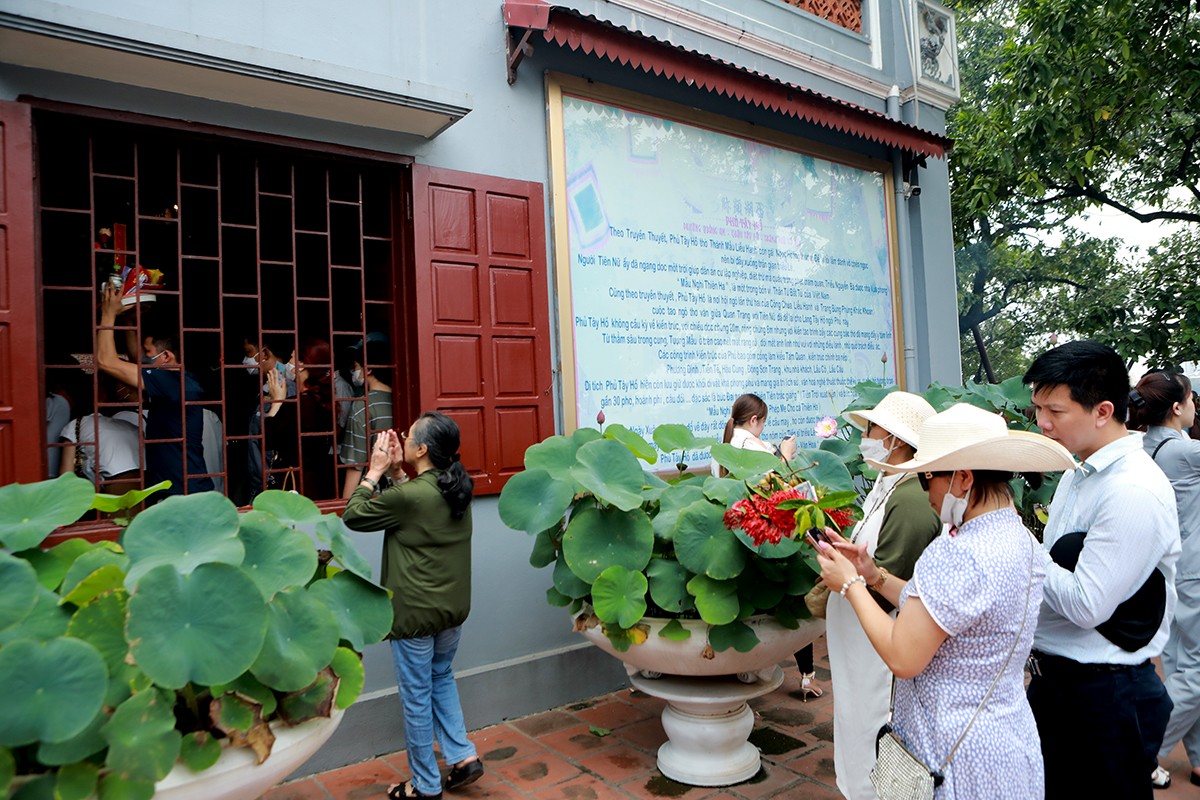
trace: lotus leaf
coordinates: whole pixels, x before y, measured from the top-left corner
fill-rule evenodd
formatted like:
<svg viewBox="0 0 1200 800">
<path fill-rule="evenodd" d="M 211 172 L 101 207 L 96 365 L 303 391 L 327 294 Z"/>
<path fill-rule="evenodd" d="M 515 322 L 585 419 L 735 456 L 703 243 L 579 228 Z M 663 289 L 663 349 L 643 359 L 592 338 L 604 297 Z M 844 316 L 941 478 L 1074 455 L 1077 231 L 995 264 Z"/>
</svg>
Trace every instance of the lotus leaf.
<svg viewBox="0 0 1200 800">
<path fill-rule="evenodd" d="M 275 712 L 277 705 L 277 699 L 273 690 L 263 684 L 248 671 L 231 683 L 211 686 L 211 693 L 215 698 L 228 693 L 235 693 L 256 703 L 261 707 L 263 715 L 269 715 Z"/>
<path fill-rule="evenodd" d="M 80 606 L 84 605 L 102 593 L 122 588 L 124 584 L 125 573 L 118 564 L 106 564 L 93 572 L 75 585 L 73 589 L 62 597 L 64 602 Z"/>
<path fill-rule="evenodd" d="M 755 611 L 771 609 L 777 606 L 782 600 L 785 595 L 784 587 L 781 582 L 769 580 L 756 566 L 744 571 L 737 579 L 739 587 L 739 596 L 743 603 L 748 604 L 753 607 Z"/>
<path fill-rule="evenodd" d="M 311 539 L 306 535 L 285 526 L 270 515 L 257 511 L 250 511 L 241 516 L 238 536 L 243 545 L 245 553 L 241 566 L 256 584 L 264 597 L 269 599 L 278 592 L 288 587 L 305 585 L 314 575 L 317 565 L 317 555 Z"/>
<path fill-rule="evenodd" d="M 741 529 L 736 529 L 731 532 L 745 547 L 764 558 L 773 559 L 787 558 L 801 549 L 802 543 L 799 534 L 783 538 L 777 543 L 765 542 L 756 545 L 751 537 Z M 802 530 L 798 526 L 797 531 Z"/>
<path fill-rule="evenodd" d="M 747 552 L 731 531 L 724 526 L 724 508 L 701 499 L 687 507 L 681 514 L 674 542 L 676 556 L 680 563 L 693 573 L 706 575 L 717 580 L 733 579 L 743 570 L 747 561 Z"/>
<path fill-rule="evenodd" d="M 371 581 L 372 573 L 370 564 L 361 554 L 349 536 L 347 529 L 339 516 L 335 514 L 326 514 L 321 517 L 315 527 L 317 538 L 329 548 L 335 559 L 347 569 L 367 581 Z"/>
<path fill-rule="evenodd" d="M 716 502 L 725 507 L 729 507 L 746 495 L 745 482 L 730 478 L 718 478 L 711 475 L 704 480 L 702 489 L 705 497 Z"/>
<path fill-rule="evenodd" d="M 228 693 L 214 699 L 209 707 L 210 716 L 217 729 L 228 735 L 248 732 L 254 726 L 257 712 L 262 708 L 256 702 L 236 694 Z"/>
<path fill-rule="evenodd" d="M 277 518 L 281 523 L 291 526 L 310 524 L 321 518 L 322 512 L 311 499 L 301 495 L 279 490 L 267 490 L 257 495 L 252 503 L 254 510 L 267 513 Z"/>
<path fill-rule="evenodd" d="M 10 750 L 6 748 L 0 748 L 0 796 L 7 797 L 8 793 L 9 787 L 15 775 L 15 760 Z"/>
<path fill-rule="evenodd" d="M 768 472 L 781 469 L 783 463 L 779 457 L 764 452 L 737 448 L 728 444 L 717 444 L 712 446 L 711 453 L 714 460 L 728 471 L 730 477 L 739 480 L 748 480 Z"/>
<path fill-rule="evenodd" d="M 603 434 L 595 429 L 589 427 L 585 427 L 575 430 L 570 438 L 575 443 L 577 448 L 582 445 L 590 442 L 599 440 L 603 438 Z"/>
<path fill-rule="evenodd" d="M 56 776 L 52 774 L 43 774 L 23 784 L 10 795 L 10 800 L 55 800 L 54 791 Z"/>
<path fill-rule="evenodd" d="M 554 607 L 565 607 L 570 606 L 575 603 L 580 602 L 577 598 L 573 598 L 558 591 L 555 587 L 551 586 L 546 591 L 546 596 L 548 604 Z"/>
<path fill-rule="evenodd" d="M 61 636 L 67 631 L 70 614 L 58 605 L 58 596 L 53 592 L 39 585 L 36 603 L 28 615 L 18 624 L 0 631 L 0 646 L 22 639 L 46 642 Z"/>
<path fill-rule="evenodd" d="M 654 447 L 647 442 L 643 437 L 620 424 L 611 424 L 603 434 L 608 438 L 619 442 L 624 445 L 637 457 L 650 464 L 656 463 L 658 454 Z"/>
<path fill-rule="evenodd" d="M 112 513 L 132 508 L 156 492 L 168 489 L 171 485 L 171 481 L 162 481 L 144 489 L 133 489 L 121 495 L 114 495 L 97 492 L 90 508 L 103 512 Z"/>
<path fill-rule="evenodd" d="M 0 746 L 13 747 L 40 741 L 62 742 L 81 732 L 101 709 L 108 678 L 103 658 L 93 646 L 80 640 L 63 637 L 46 642 L 19 640 L 0 648 L 0 682 L 5 688 L 4 722 L 0 726 Z"/>
<path fill-rule="evenodd" d="M 619 565 L 614 565 L 603 571 L 596 579 L 591 588 L 593 605 L 598 618 L 607 623 L 614 623 L 623 628 L 630 628 L 645 616 L 647 608 L 645 598 L 648 588 L 647 577 L 640 572 L 631 571 Z"/>
<path fill-rule="evenodd" d="M 264 684 L 281 691 L 296 691 L 310 684 L 316 677 L 318 671 L 330 663 L 337 648 L 339 639 L 338 624 L 332 613 L 321 601 L 309 596 L 302 587 L 277 593 L 268 607 L 268 626 L 261 653 L 250 669 L 251 673 Z"/>
<path fill-rule="evenodd" d="M 760 641 L 752 629 L 742 621 L 735 621 L 727 624 L 714 626 L 709 633 L 709 642 L 715 652 L 721 652 L 732 646 L 737 652 L 746 653 L 753 649 Z"/>
<path fill-rule="evenodd" d="M 4 552 L 0 552 L 0 586 L 4 586 L 4 591 L 0 593 L 0 630 L 12 627 L 21 622 L 33 609 L 38 600 L 40 587 L 37 574 L 33 567 L 25 561 L 14 557 Z"/>
<path fill-rule="evenodd" d="M 542 568 L 555 562 L 557 550 L 555 543 L 551 535 L 551 531 L 556 529 L 548 529 L 537 533 L 534 544 L 529 560 L 530 564 L 536 568 Z"/>
<path fill-rule="evenodd" d="M 539 469 L 533 469 L 516 474 L 510 478 L 500 499 L 498 509 L 502 521 L 512 529 L 534 533 L 548 529 L 561 521 L 575 494 L 574 481 L 566 470 L 554 473 Z M 562 475 L 568 480 L 557 480 L 552 475 Z"/>
<path fill-rule="evenodd" d="M 59 766 L 79 762 L 99 753 L 107 747 L 107 742 L 102 733 L 102 729 L 112 715 L 102 708 L 86 726 L 83 730 L 74 736 L 61 742 L 52 743 L 44 742 L 39 743 L 37 753 L 38 761 L 48 766 Z"/>
<path fill-rule="evenodd" d="M 659 500 L 659 511 L 652 521 L 655 535 L 662 540 L 673 541 L 681 512 L 692 503 L 706 499 L 703 488 L 699 483 L 693 481 L 686 483 L 681 483 L 662 493 Z"/>
<path fill-rule="evenodd" d="M 795 466 L 804 467 L 805 477 L 831 491 L 856 491 L 852 477 L 843 462 L 836 454 L 823 450 L 802 450 L 798 449 L 791 463 Z"/>
<path fill-rule="evenodd" d="M 103 657 L 109 674 L 109 685 L 106 693 L 105 706 L 116 707 L 130 695 L 132 682 L 138 670 L 126 661 L 129 648 L 124 632 L 127 595 L 123 592 L 114 592 L 102 596 L 76 611 L 70 621 L 67 631 L 68 635 L 91 643 Z"/>
<path fill-rule="evenodd" d="M 601 439 L 581 446 L 577 454 L 577 462 L 569 471 L 572 477 L 582 486 L 603 502 L 625 511 L 636 509 L 641 505 L 641 493 L 644 483 L 641 469 L 636 458 L 624 445 L 609 439 Z"/>
<path fill-rule="evenodd" d="M 79 584 L 99 569 L 109 565 L 114 565 L 123 572 L 128 568 L 128 559 L 122 552 L 103 547 L 96 547 L 87 552 L 80 555 L 69 567 L 63 579 L 59 591 L 63 596 L 69 595 Z"/>
<path fill-rule="evenodd" d="M 169 565 L 160 565 L 145 573 L 136 592 L 129 598 L 127 630 L 133 658 L 144 673 L 161 686 L 178 689 L 190 682 L 209 684 L 229 682 L 248 669 L 259 655 L 267 627 L 267 608 L 254 582 L 239 568 L 222 563 L 206 563 L 184 576 Z"/>
<path fill-rule="evenodd" d="M 31 484 L 10 484 L 0 488 L 0 544 L 15 552 L 39 546 L 49 534 L 59 527 L 76 521 L 87 511 L 91 504 L 94 492 L 94 486 L 88 481 L 69 473 L 52 480 Z"/>
<path fill-rule="evenodd" d="M 155 794 L 155 782 L 148 781 L 129 780 L 115 773 L 108 773 L 101 777 L 98 789 L 98 800 L 152 800 Z"/>
<path fill-rule="evenodd" d="M 563 538 L 563 554 L 573 573 L 585 582 L 590 583 L 605 569 L 615 564 L 634 570 L 641 570 L 648 564 L 654 545 L 654 533 L 650 522 L 640 510 L 628 512 L 611 509 L 602 509 L 588 504 L 572 517 Z"/>
<path fill-rule="evenodd" d="M 740 605 L 737 595 L 737 582 L 732 580 L 718 581 L 699 573 L 687 583 L 688 590 L 695 598 L 696 607 L 703 620 L 711 625 L 720 625 L 729 623 L 736 619 L 740 611 Z"/>
<path fill-rule="evenodd" d="M 700 450 L 717 444 L 718 440 L 711 438 L 696 438 L 687 426 L 679 424 L 664 424 L 658 426 L 653 433 L 653 439 L 658 448 L 667 453 L 679 450 Z"/>
<path fill-rule="evenodd" d="M 175 717 L 173 711 L 173 698 L 160 690 L 151 689 L 132 696 L 118 707 L 101 731 L 109 745 L 106 766 L 123 779 L 137 782 L 161 780 L 171 769 L 179 754 L 182 736 L 175 728 Z"/>
<path fill-rule="evenodd" d="M 683 641 L 691 637 L 691 631 L 683 626 L 678 619 L 672 619 L 660 629 L 658 635 L 672 641 Z"/>
<path fill-rule="evenodd" d="M 287 694 L 280 700 L 280 713 L 283 718 L 293 724 L 316 717 L 329 717 L 332 712 L 337 691 L 338 679 L 331 669 L 327 668 L 319 673 L 318 677 L 311 685 L 300 691 Z"/>
<path fill-rule="evenodd" d="M 650 595 L 655 604 L 664 611 L 671 613 L 679 613 L 694 608 L 694 600 L 687 590 L 686 585 L 692 574 L 674 559 L 653 558 L 646 570 Z"/>
<path fill-rule="evenodd" d="M 217 762 L 222 752 L 221 742 L 207 731 L 196 731 L 186 735 L 182 738 L 180 757 L 189 769 L 198 772 L 207 769 Z"/>
<path fill-rule="evenodd" d="M 237 534 L 239 522 L 236 506 L 217 492 L 202 492 L 197 494 L 170 497 L 137 515 L 124 532 L 122 543 L 130 561 L 125 587 L 132 592 L 143 575 L 161 565 L 170 565 L 185 576 L 201 565 L 211 563 L 240 564 L 244 556 L 244 548 Z"/>
<path fill-rule="evenodd" d="M 352 573 L 340 572 L 331 578 L 314 583 L 307 591 L 326 605 L 337 620 L 340 638 L 348 642 L 360 653 L 364 647 L 379 641 L 390 632 L 393 618 L 393 611 L 387 592 L 381 588 L 360 578 Z"/>
<path fill-rule="evenodd" d="M 576 576 L 568 565 L 564 557 L 560 555 L 555 562 L 553 573 L 554 588 L 563 595 L 572 599 L 586 597 L 593 587 Z"/>
<path fill-rule="evenodd" d="M 644 643 L 649 638 L 649 625 L 639 624 L 625 630 L 615 625 L 602 625 L 602 629 L 616 651 L 625 652 L 632 646 Z"/>
<path fill-rule="evenodd" d="M 55 800 L 84 800 L 93 794 L 97 785 L 99 773 L 99 768 L 96 764 L 84 763 L 77 763 L 64 766 L 57 773 L 54 792 Z"/>
<path fill-rule="evenodd" d="M 58 588 L 72 563 L 81 555 L 94 548 L 93 544 L 81 538 L 71 538 L 46 551 L 35 548 L 15 554 L 20 558 L 30 563 L 37 572 L 39 581 L 43 587 L 52 591 Z"/>
<path fill-rule="evenodd" d="M 350 707 L 361 693 L 365 683 L 365 672 L 362 660 L 357 653 L 347 648 L 339 647 L 334 656 L 330 666 L 338 680 L 338 688 L 335 700 L 335 707 L 343 710 Z"/>
<path fill-rule="evenodd" d="M 564 474 L 575 462 L 576 453 L 580 445 L 584 442 L 573 437 L 554 435 L 541 442 L 531 446 L 527 449 L 524 458 L 524 464 L 526 471 L 532 471 L 543 470 L 552 475 Z"/>
</svg>

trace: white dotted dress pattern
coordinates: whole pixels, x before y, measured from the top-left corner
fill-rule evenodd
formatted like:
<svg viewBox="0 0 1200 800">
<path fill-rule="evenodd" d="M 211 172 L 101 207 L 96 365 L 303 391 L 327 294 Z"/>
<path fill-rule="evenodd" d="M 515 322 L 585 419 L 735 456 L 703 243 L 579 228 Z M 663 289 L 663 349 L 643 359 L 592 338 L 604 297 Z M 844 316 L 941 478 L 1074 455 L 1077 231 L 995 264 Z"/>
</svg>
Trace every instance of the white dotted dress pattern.
<svg viewBox="0 0 1200 800">
<path fill-rule="evenodd" d="M 1044 797 L 1044 770 L 1037 727 L 1025 695 L 1023 669 L 1031 647 L 1041 601 L 1045 573 L 1032 538 L 1015 511 L 1006 509 L 984 514 L 965 523 L 954 535 L 942 535 L 932 542 L 916 563 L 914 576 L 901 593 L 900 607 L 911 597 L 919 597 L 939 627 L 949 634 L 925 669 L 913 680 L 897 680 L 893 726 L 911 751 L 932 768 L 940 765 L 963 730 L 1008 656 L 1019 629 L 1020 641 L 987 703 L 945 769 L 945 780 L 934 795 L 941 800 L 1004 797 L 1008 800 Z M 1026 602 L 1028 616 L 1021 631 Z M 1030 558 L 1033 582 L 1030 588 Z"/>
</svg>

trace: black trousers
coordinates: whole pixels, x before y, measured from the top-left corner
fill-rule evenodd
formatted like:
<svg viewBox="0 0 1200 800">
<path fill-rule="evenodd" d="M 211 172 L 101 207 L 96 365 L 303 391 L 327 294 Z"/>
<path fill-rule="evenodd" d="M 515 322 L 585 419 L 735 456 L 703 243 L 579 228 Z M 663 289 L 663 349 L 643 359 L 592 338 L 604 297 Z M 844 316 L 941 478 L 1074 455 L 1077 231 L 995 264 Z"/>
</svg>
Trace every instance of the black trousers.
<svg viewBox="0 0 1200 800">
<path fill-rule="evenodd" d="M 1112 798 L 1116 800 L 1150 799 L 1154 793 L 1149 780 L 1173 705 L 1151 662 L 1118 671 L 1098 671 L 1055 659 L 1045 666 L 1043 675 L 1033 677 L 1028 689 L 1028 699 L 1037 723 L 1044 760 L 1047 800 L 1090 798 Z"/>
</svg>

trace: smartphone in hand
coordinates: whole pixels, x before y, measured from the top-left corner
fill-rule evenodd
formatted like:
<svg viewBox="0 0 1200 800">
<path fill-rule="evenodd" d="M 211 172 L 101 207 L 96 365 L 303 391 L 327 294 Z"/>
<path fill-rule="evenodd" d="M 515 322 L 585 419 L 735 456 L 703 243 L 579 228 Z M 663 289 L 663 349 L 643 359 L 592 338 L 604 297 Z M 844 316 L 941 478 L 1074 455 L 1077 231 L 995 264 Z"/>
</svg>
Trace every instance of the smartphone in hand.
<svg viewBox="0 0 1200 800">
<path fill-rule="evenodd" d="M 819 551 L 822 549 L 819 545 L 820 541 L 824 543 L 833 548 L 833 543 L 822 529 L 813 525 L 805 533 L 806 538 L 813 548 Z"/>
</svg>

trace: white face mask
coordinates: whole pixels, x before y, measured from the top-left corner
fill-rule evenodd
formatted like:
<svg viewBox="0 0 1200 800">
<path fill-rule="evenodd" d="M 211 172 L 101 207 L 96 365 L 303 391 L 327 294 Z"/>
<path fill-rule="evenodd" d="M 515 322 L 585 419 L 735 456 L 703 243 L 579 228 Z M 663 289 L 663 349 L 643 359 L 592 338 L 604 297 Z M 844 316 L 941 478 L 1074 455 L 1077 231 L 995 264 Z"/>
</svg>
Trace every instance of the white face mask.
<svg viewBox="0 0 1200 800">
<path fill-rule="evenodd" d="M 863 458 L 886 464 L 895 447 L 889 448 L 884 444 L 884 440 L 863 437 L 860 443 L 860 452 Z"/>
<path fill-rule="evenodd" d="M 242 364 L 246 366 L 248 374 L 256 374 L 260 368 L 254 357 L 248 356 L 242 360 Z"/>
<path fill-rule="evenodd" d="M 364 377 L 363 370 L 360 368 L 354 370 L 351 376 L 351 380 L 354 386 L 364 386 Z"/>
<path fill-rule="evenodd" d="M 285 379 L 289 382 L 295 382 L 296 367 L 291 363 L 284 364 L 284 370 L 283 370 Z"/>
<path fill-rule="evenodd" d="M 953 527 L 958 527 L 962 525 L 964 515 L 969 503 L 970 491 L 968 490 L 965 496 L 960 498 L 953 495 L 951 491 L 954 482 L 952 477 L 950 486 L 944 495 L 939 516 L 942 522 Z"/>
</svg>

